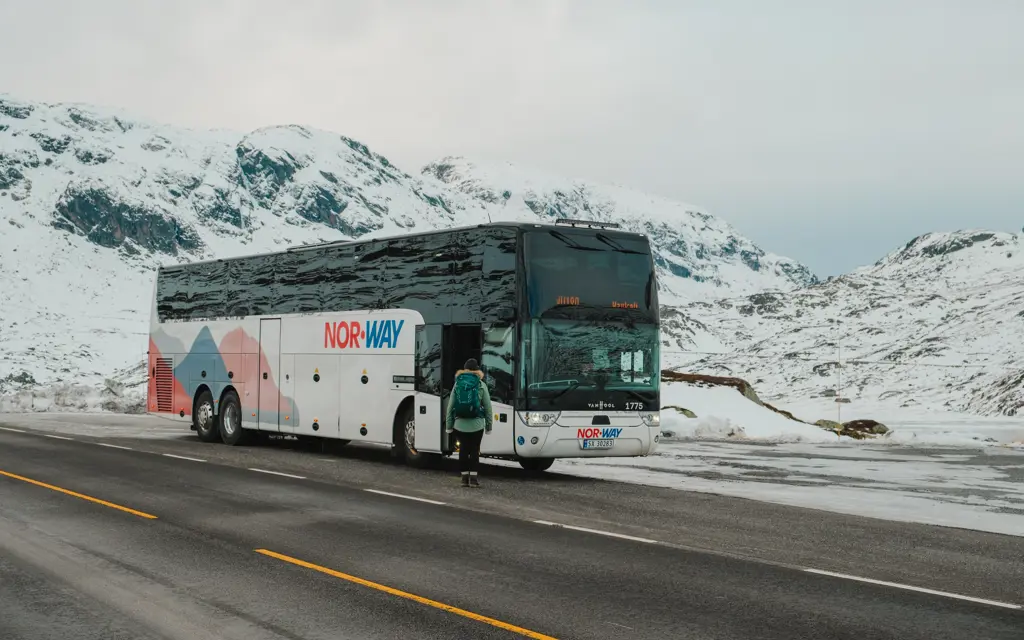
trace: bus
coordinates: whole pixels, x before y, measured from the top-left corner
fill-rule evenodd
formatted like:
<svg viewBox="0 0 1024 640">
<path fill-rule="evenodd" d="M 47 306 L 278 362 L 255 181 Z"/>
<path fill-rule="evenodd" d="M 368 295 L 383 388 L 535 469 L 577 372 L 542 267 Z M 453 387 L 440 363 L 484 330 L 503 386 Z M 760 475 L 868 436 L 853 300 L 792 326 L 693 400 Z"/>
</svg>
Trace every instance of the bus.
<svg viewBox="0 0 1024 640">
<path fill-rule="evenodd" d="M 388 237 L 307 245 L 271 253 L 164 266 L 157 269 L 151 310 L 147 412 L 188 422 L 202 441 L 237 445 L 269 435 L 327 439 L 390 446 L 394 456 L 415 467 L 458 451 L 457 435 L 444 432 L 444 413 L 456 373 L 471 356 L 479 361 L 493 404 L 493 429 L 483 437 L 480 456 L 516 461 L 527 470 L 544 471 L 558 458 L 650 455 L 660 439 L 659 310 L 655 265 L 648 237 L 610 224 L 560 219 L 551 224 L 500 222 Z"/>
</svg>

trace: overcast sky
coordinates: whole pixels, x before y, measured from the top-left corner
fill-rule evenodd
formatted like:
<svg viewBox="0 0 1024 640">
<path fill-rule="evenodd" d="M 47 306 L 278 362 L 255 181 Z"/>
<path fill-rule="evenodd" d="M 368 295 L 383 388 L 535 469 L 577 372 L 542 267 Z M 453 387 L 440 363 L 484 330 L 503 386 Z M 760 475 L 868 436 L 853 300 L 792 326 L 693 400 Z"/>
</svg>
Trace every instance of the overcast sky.
<svg viewBox="0 0 1024 640">
<path fill-rule="evenodd" d="M 797 258 L 825 277 L 873 261 L 921 232 L 979 227 L 1020 232 L 1024 216 L 1024 0 L 850 0 L 565 1 L 415 0 L 0 0 L 0 89 L 28 100 L 89 102 L 122 107 L 143 117 L 185 126 L 243 128 L 295 122 L 337 131 L 361 140 L 411 173 L 438 156 L 460 153 L 483 161 L 508 160 L 559 174 L 616 183 L 694 203 L 727 220 L 766 250 Z"/>
</svg>

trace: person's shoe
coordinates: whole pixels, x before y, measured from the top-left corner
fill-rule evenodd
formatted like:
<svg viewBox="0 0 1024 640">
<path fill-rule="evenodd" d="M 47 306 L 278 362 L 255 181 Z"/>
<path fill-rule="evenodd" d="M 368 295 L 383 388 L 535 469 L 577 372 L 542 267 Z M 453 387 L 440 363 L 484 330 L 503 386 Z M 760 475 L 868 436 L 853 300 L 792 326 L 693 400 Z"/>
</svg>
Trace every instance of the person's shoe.
<svg viewBox="0 0 1024 640">
<path fill-rule="evenodd" d="M 480 486 L 479 480 L 478 480 L 477 476 L 470 476 L 469 481 L 469 485 L 472 487 L 479 488 Z"/>
<path fill-rule="evenodd" d="M 470 485 L 470 479 L 468 475 L 462 475 L 461 478 L 461 486 L 464 487 L 469 487 Z"/>
</svg>

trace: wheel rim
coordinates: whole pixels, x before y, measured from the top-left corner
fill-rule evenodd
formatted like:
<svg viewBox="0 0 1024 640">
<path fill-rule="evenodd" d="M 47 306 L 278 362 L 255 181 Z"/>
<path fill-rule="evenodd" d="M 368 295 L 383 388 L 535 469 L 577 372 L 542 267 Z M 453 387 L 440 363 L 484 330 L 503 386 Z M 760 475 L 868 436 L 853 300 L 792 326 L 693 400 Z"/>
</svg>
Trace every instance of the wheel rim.
<svg viewBox="0 0 1024 640">
<path fill-rule="evenodd" d="M 224 412 L 223 421 L 224 430 L 227 435 L 233 435 L 237 429 L 238 413 L 234 403 L 229 403 Z"/>
<path fill-rule="evenodd" d="M 198 429 L 204 432 L 209 431 L 212 423 L 213 413 L 212 404 L 205 402 L 198 407 L 197 416 L 197 423 Z"/>
<path fill-rule="evenodd" d="M 416 450 L 414 446 L 415 438 L 415 420 L 408 420 L 405 426 L 405 442 L 407 450 L 414 455 L 416 454 Z"/>
</svg>

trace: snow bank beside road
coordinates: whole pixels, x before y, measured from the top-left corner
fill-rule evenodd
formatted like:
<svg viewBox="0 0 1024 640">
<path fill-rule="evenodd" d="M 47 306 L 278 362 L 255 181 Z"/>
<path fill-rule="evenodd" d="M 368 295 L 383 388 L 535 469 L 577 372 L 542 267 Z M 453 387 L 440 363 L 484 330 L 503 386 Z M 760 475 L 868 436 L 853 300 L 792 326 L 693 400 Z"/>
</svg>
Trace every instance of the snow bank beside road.
<svg viewBox="0 0 1024 640">
<path fill-rule="evenodd" d="M 921 447 L 969 447 L 974 448 L 994 446 L 1024 448 L 1024 420 L 1018 417 L 986 417 L 959 413 L 915 410 L 897 410 L 865 406 L 843 407 L 843 416 L 877 419 L 891 429 L 889 433 L 860 441 L 845 436 L 837 437 L 835 433 L 814 425 L 791 419 L 753 401 L 731 386 L 700 386 L 684 382 L 662 382 L 662 427 L 664 440 L 739 441 L 773 443 L 822 443 L 826 444 L 862 442 L 866 444 Z M 836 409 L 818 402 L 785 406 L 799 418 L 809 422 Z M 697 418 L 686 417 L 680 409 L 691 411 Z"/>
<path fill-rule="evenodd" d="M 777 443 L 786 442 L 831 443 L 854 440 L 847 437 L 838 437 L 833 433 L 816 426 L 790 419 L 754 402 L 732 387 L 705 387 L 684 383 L 667 382 L 662 385 L 662 433 L 667 439 L 728 440 L 754 440 Z M 695 414 L 695 418 L 687 417 L 680 409 L 685 409 Z"/>
</svg>

